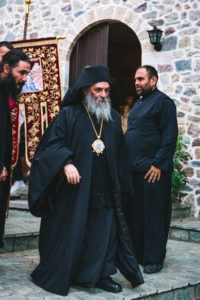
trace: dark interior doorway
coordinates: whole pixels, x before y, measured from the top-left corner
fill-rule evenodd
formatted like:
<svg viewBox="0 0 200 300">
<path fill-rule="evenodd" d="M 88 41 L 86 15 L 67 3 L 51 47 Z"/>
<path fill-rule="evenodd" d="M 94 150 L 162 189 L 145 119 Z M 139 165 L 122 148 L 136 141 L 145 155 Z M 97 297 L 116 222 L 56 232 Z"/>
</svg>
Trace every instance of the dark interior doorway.
<svg viewBox="0 0 200 300">
<path fill-rule="evenodd" d="M 69 86 L 75 80 L 85 66 L 90 65 L 104 65 L 109 67 L 113 81 L 113 85 L 112 90 L 115 95 L 114 100 L 114 107 L 118 109 L 120 104 L 123 103 L 126 96 L 131 95 L 136 99 L 136 93 L 134 87 L 134 74 L 136 69 L 141 63 L 141 48 L 140 43 L 135 33 L 127 26 L 119 22 L 106 22 L 93 27 L 80 37 L 73 49 L 70 59 L 70 63 Z"/>
</svg>

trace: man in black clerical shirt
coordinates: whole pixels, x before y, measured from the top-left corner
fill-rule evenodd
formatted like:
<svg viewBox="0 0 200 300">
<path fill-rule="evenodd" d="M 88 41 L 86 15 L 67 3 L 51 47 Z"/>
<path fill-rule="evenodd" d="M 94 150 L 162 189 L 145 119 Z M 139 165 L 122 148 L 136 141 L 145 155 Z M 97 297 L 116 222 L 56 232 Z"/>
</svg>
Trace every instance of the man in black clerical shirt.
<svg viewBox="0 0 200 300">
<path fill-rule="evenodd" d="M 152 66 L 147 65 L 138 68 L 135 75 L 135 85 L 136 91 L 140 98 L 133 107 L 130 113 L 128 123 L 128 129 L 125 136 L 132 168 L 132 178 L 135 191 L 135 195 L 127 205 L 127 215 L 129 226 L 131 232 L 138 261 L 144 266 L 144 273 L 155 273 L 160 271 L 163 267 L 163 263 L 166 253 L 166 247 L 171 215 L 171 177 L 173 166 L 173 157 L 176 145 L 178 131 L 177 127 L 176 108 L 174 103 L 168 96 L 157 89 L 158 73 Z"/>
<path fill-rule="evenodd" d="M 20 50 L 13 49 L 5 54 L 0 65 L 0 248 L 3 247 L 3 238 L 5 222 L 5 218 L 7 203 L 10 187 L 10 172 L 11 168 L 12 148 L 12 122 L 11 107 L 8 102 L 13 102 L 12 106 L 16 106 L 17 98 L 23 85 L 27 79 L 27 76 L 30 70 L 30 65 L 31 63 L 27 55 Z"/>
<path fill-rule="evenodd" d="M 116 272 L 116 266 L 126 278 L 135 286 L 144 282 L 132 251 L 131 240 L 121 206 L 121 193 L 124 189 L 120 179 L 122 163 L 124 145 L 119 113 L 111 109 L 109 96 L 110 78 L 108 68 L 102 66 L 86 67 L 64 96 L 61 111 L 46 130 L 38 146 L 33 160 L 30 174 L 29 201 L 30 210 L 34 215 L 42 217 L 39 242 L 40 262 L 32 274 L 34 282 L 45 289 L 58 294 L 66 295 L 71 285 L 76 284 L 89 288 L 96 287 L 115 293 L 122 291 L 121 285 L 113 281 L 110 276 Z"/>
</svg>

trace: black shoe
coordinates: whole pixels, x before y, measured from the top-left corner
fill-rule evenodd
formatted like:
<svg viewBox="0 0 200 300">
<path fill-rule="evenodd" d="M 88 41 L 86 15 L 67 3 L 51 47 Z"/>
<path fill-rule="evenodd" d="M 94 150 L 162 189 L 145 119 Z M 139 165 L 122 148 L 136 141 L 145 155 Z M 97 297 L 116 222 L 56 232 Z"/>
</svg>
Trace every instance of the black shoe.
<svg viewBox="0 0 200 300">
<path fill-rule="evenodd" d="M 122 291 L 122 286 L 114 281 L 109 277 L 107 277 L 99 281 L 96 285 L 96 287 L 100 288 L 106 291 L 114 293 L 117 293 Z"/>
<path fill-rule="evenodd" d="M 156 273 L 161 271 L 163 267 L 163 264 L 156 264 L 158 265 L 148 264 L 150 265 L 146 265 L 143 270 L 145 272 L 143 273 L 151 274 Z"/>
</svg>

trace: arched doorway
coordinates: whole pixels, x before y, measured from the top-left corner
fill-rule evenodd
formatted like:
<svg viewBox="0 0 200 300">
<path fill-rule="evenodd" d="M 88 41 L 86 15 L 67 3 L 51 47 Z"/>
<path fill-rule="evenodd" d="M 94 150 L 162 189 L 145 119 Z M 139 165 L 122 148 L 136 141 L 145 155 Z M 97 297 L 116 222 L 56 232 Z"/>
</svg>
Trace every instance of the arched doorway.
<svg viewBox="0 0 200 300">
<path fill-rule="evenodd" d="M 102 23 L 93 27 L 80 37 L 73 49 L 70 59 L 69 87 L 77 77 L 83 68 L 88 65 L 104 65 L 109 67 L 113 81 L 114 94 L 117 95 L 114 100 L 114 107 L 118 109 L 121 102 L 122 104 L 126 96 L 132 94 L 136 100 L 136 96 L 133 79 L 136 68 L 141 64 L 141 45 L 135 33 L 125 24 L 118 22 L 105 22 L 107 23 Z"/>
</svg>

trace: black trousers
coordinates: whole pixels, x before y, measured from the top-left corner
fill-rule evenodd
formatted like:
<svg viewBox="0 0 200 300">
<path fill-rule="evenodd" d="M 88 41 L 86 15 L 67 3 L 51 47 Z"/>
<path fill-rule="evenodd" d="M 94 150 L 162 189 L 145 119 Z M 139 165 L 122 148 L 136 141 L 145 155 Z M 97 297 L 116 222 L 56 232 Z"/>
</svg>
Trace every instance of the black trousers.
<svg viewBox="0 0 200 300">
<path fill-rule="evenodd" d="M 116 236 L 116 228 L 115 219 L 113 213 L 113 208 L 103 206 L 98 208 L 90 208 L 88 212 L 88 219 L 84 244 L 78 269 L 75 279 L 76 283 L 84 283 L 89 287 L 93 287 L 99 280 L 113 274 L 117 272 L 115 265 L 115 258 L 117 245 Z"/>
<path fill-rule="evenodd" d="M 3 238 L 5 225 L 5 220 L 7 205 L 8 198 L 9 194 L 10 186 L 10 176 L 7 176 L 7 178 L 5 182 L 0 182 L 0 248 L 4 246 L 3 242 Z"/>
<path fill-rule="evenodd" d="M 135 196 L 127 204 L 126 211 L 128 222 L 132 237 L 137 258 L 140 264 L 144 265 L 151 264 L 156 264 L 163 263 L 166 253 L 166 247 L 171 216 L 171 173 L 163 173 L 160 180 L 153 183 L 148 183 L 148 180 L 144 179 L 145 173 L 133 173 L 133 179 L 135 192 Z"/>
</svg>

